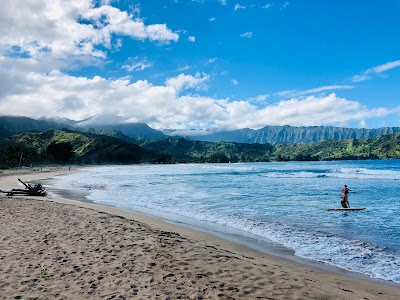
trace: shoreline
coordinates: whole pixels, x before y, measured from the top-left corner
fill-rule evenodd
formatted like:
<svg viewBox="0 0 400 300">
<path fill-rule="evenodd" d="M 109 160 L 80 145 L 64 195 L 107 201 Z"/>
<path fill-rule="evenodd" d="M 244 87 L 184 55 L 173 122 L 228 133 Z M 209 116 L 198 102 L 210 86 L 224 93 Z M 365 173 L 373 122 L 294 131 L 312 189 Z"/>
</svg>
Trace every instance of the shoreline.
<svg viewBox="0 0 400 300">
<path fill-rule="evenodd" d="M 142 215 L 92 203 L 63 199 L 52 195 L 43 199 L 39 197 L 14 197 L 10 199 L 2 196 L 1 201 L 11 202 L 11 207 L 21 203 L 31 202 L 34 207 L 45 205 L 50 211 L 53 204 L 61 205 L 63 210 L 68 211 L 72 210 L 84 214 L 89 212 L 97 217 L 105 213 L 109 218 L 120 220 L 124 223 L 135 222 L 150 231 L 150 236 L 158 235 L 160 231 L 175 236 L 169 240 L 174 240 L 173 245 L 181 244 L 184 249 L 196 249 L 196 256 L 184 262 L 180 261 L 184 254 L 175 252 L 164 247 L 156 249 L 155 253 L 159 255 L 164 252 L 176 258 L 178 263 L 173 266 L 175 277 L 190 278 L 197 282 L 196 271 L 188 273 L 187 269 L 202 268 L 202 261 L 211 263 L 210 271 L 202 270 L 211 274 L 200 278 L 207 291 L 200 291 L 199 286 L 191 285 L 189 299 L 201 299 L 201 295 L 206 299 L 218 298 L 218 293 L 238 299 L 252 298 L 256 295 L 265 295 L 270 292 L 269 299 L 306 299 L 310 298 L 321 299 L 396 299 L 400 291 L 399 286 L 395 283 L 369 278 L 358 278 L 342 272 L 334 272 L 262 252 L 234 242 L 200 231 L 164 221 L 151 216 Z M 17 179 L 37 181 L 68 173 L 68 170 L 59 170 L 55 172 L 34 172 L 26 174 L 0 174 L 0 189 L 17 188 Z M 228 290 L 213 288 L 216 280 L 225 286 L 230 282 L 240 286 L 238 292 L 234 289 Z M 163 286 L 165 280 L 158 280 L 158 285 L 153 287 L 151 299 L 156 298 L 158 288 Z M 173 293 L 159 292 L 164 295 L 170 295 L 171 299 L 175 297 Z M 23 223 L 29 221 L 20 217 L 19 221 Z M 5 275 L 0 271 L 1 281 Z M 104 228 L 100 228 L 100 233 L 104 233 Z M 253 279 L 248 281 L 242 276 Z M 213 277 L 209 282 L 204 279 Z M 84 221 L 77 219 L 77 224 Z M 234 261 L 235 267 L 230 266 Z M 156 274 L 151 275 L 156 279 Z M 0 291 L 5 287 L 0 286 Z M 221 258 L 225 257 L 226 262 Z M 271 285 L 274 289 L 270 290 Z"/>
<path fill-rule="evenodd" d="M 164 224 L 169 224 L 172 226 L 170 230 L 180 231 L 180 228 L 184 228 L 195 233 L 201 233 L 219 240 L 239 245 L 245 249 L 250 249 L 257 252 L 261 255 L 267 255 L 287 260 L 302 265 L 322 270 L 329 272 L 375 283 L 400 287 L 400 283 L 390 281 L 377 278 L 369 277 L 368 275 L 348 270 L 332 265 L 297 256 L 294 250 L 281 245 L 266 241 L 259 240 L 257 236 L 243 236 L 232 232 L 237 229 L 227 230 L 211 227 L 201 226 L 202 221 L 197 221 L 197 226 L 181 220 L 172 220 L 167 217 L 157 216 L 144 211 L 125 210 L 112 205 L 99 204 L 94 201 L 85 198 L 88 193 L 83 191 L 63 189 L 52 189 L 49 192 L 55 199 L 59 198 L 67 201 L 97 205 L 106 208 L 115 209 L 117 214 L 125 213 L 129 214 L 129 218 L 137 219 L 143 216 L 142 222 L 149 224 L 156 224 L 156 226 Z"/>
</svg>

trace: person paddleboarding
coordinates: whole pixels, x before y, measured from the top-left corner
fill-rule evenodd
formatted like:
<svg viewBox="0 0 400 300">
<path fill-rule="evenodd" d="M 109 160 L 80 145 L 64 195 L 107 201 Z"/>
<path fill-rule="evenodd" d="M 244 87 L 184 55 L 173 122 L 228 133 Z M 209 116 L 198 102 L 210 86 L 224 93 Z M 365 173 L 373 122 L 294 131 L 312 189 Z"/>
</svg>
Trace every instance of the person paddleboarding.
<svg viewBox="0 0 400 300">
<path fill-rule="evenodd" d="M 341 200 L 341 204 L 343 208 L 350 208 L 350 206 L 348 200 L 348 194 L 350 190 L 347 186 L 348 185 L 344 185 L 341 191 L 342 191 Z"/>
</svg>

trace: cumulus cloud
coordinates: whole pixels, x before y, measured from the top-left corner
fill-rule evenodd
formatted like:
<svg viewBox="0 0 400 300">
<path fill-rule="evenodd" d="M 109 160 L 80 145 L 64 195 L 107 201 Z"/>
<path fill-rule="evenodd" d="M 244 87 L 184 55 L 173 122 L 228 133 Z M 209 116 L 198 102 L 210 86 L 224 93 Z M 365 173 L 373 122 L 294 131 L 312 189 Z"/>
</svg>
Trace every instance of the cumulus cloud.
<svg viewBox="0 0 400 300">
<path fill-rule="evenodd" d="M 155 24 L 145 25 L 143 21 L 128 13 L 106 4 L 96 7 L 94 0 L 72 0 L 68 1 L 56 0 L 45 0 L 41 1 L 31 0 L 25 0 L 22 5 L 20 1 L 4 0 L 0 12 L 0 48 L 8 50 L 2 54 L 8 53 L 40 59 L 48 58 L 63 59 L 70 57 L 82 57 L 89 56 L 103 59 L 107 56 L 104 48 L 109 49 L 121 47 L 121 40 L 116 36 L 125 36 L 141 40 L 148 40 L 159 43 L 178 42 L 179 35 L 167 28 L 166 24 Z"/>
<path fill-rule="evenodd" d="M 227 3 L 227 0 L 219 0 L 219 1 L 224 7 Z"/>
<path fill-rule="evenodd" d="M 201 90 L 209 79 L 209 75 L 198 73 L 194 75 L 182 74 L 168 79 L 164 85 L 154 85 L 145 80 L 132 81 L 128 78 L 107 79 L 96 75 L 92 78 L 73 76 L 57 71 L 44 73 L 35 71 L 34 62 L 30 72 L 26 72 L 27 68 L 12 63 L 0 56 L 0 112 L 14 115 L 22 115 L 36 118 L 43 117 L 64 117 L 77 120 L 97 115 L 99 120 L 110 120 L 109 116 L 119 116 L 119 121 L 144 122 L 157 129 L 172 128 L 186 128 L 194 125 L 208 129 L 216 130 L 246 128 L 261 128 L 267 124 L 276 125 L 341 125 L 351 121 L 365 122 L 372 117 L 381 117 L 400 112 L 399 108 L 391 110 L 384 108 L 368 108 L 358 102 L 339 97 L 334 94 L 294 98 L 270 104 L 263 102 L 268 95 L 260 95 L 255 101 L 220 99 L 185 93 L 185 90 Z"/>
<path fill-rule="evenodd" d="M 212 17 L 208 20 L 211 22 L 215 21 L 217 19 L 214 17 Z"/>
<path fill-rule="evenodd" d="M 196 38 L 193 36 L 189 36 L 188 39 L 190 42 L 195 42 Z"/>
<path fill-rule="evenodd" d="M 356 101 L 351 101 L 337 96 L 334 92 L 327 96 L 311 96 L 304 98 L 293 98 L 289 100 L 279 102 L 256 111 L 250 120 L 242 124 L 242 126 L 249 126 L 251 122 L 253 127 L 260 128 L 263 124 L 280 125 L 307 126 L 330 125 L 336 126 L 340 124 L 345 124 L 351 121 L 361 121 L 369 118 L 386 116 L 390 114 L 396 113 L 396 109 L 392 110 L 381 108 L 370 109 Z"/>
<path fill-rule="evenodd" d="M 195 76 L 190 75 L 186 75 L 182 73 L 175 77 L 169 78 L 166 81 L 166 86 L 171 87 L 173 87 L 176 91 L 180 91 L 184 89 L 195 88 L 199 89 L 200 88 L 204 88 L 204 83 L 208 80 L 210 76 L 207 74 L 202 74 L 198 73 L 197 72 Z"/>
<path fill-rule="evenodd" d="M 366 70 L 361 74 L 352 76 L 352 80 L 354 82 L 359 82 L 367 80 L 372 79 L 373 76 L 400 66 L 400 60 L 395 60 L 397 61 L 388 62 L 384 64 L 377 66 L 371 68 Z"/>
<path fill-rule="evenodd" d="M 285 99 L 271 104 L 267 102 L 269 95 L 259 95 L 252 98 L 233 100 L 204 96 L 200 94 L 209 87 L 210 75 L 205 73 L 185 74 L 190 66 L 184 66 L 179 70 L 180 74 L 156 85 L 146 80 L 133 80 L 129 77 L 106 78 L 102 76 L 88 77 L 68 74 L 66 70 L 75 69 L 88 65 L 108 65 L 107 57 L 109 50 L 116 50 L 123 46 L 120 38 L 124 37 L 162 44 L 178 41 L 179 35 L 168 28 L 166 24 L 147 24 L 139 17 L 140 7 L 136 5 L 131 14 L 111 6 L 114 1 L 70 0 L 24 0 L 24 6 L 13 0 L 3 0 L 0 12 L 0 114 L 29 116 L 34 118 L 47 117 L 62 117 L 78 120 L 96 116 L 92 121 L 100 122 L 144 122 L 157 129 L 195 127 L 216 130 L 262 127 L 266 125 L 336 125 L 355 121 L 365 125 L 368 119 L 400 112 L 400 108 L 391 109 L 381 108 L 367 108 L 358 102 L 339 97 L 335 94 L 323 95 L 327 91 L 345 89 L 353 86 L 325 86 L 304 91 L 294 90 L 271 94 Z M 146 58 L 134 57 L 119 65 L 128 72 L 141 71 L 152 66 Z M 399 66 L 399 60 L 369 69 L 359 76 L 371 76 Z M 216 57 L 202 63 L 215 63 Z M 237 85 L 238 81 L 233 79 L 227 84 Z"/>
</svg>

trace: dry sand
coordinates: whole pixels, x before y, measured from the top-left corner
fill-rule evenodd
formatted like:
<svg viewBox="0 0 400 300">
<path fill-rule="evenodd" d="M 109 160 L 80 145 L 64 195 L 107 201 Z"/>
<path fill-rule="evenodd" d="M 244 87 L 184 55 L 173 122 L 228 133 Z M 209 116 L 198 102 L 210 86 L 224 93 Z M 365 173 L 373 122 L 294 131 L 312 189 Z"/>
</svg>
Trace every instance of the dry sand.
<svg viewBox="0 0 400 300">
<path fill-rule="evenodd" d="M 219 238 L 147 217 L 93 204 L 71 201 L 54 197 L 9 197 L 0 193 L 0 299 L 399 299 L 400 285 L 388 285 L 368 280 L 362 280 L 304 265 L 255 251 Z M 53 172 L 30 172 L 11 174 L 0 173 L 0 189 L 21 188 L 17 179 L 36 180 L 66 172 L 66 170 L 57 170 Z"/>
</svg>

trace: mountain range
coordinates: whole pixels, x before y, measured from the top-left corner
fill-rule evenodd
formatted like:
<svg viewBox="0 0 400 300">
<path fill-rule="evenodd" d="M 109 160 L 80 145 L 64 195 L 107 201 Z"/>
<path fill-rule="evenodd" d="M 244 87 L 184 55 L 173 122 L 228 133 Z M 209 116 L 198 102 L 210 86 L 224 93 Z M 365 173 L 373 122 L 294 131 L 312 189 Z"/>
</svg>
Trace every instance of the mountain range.
<svg viewBox="0 0 400 300">
<path fill-rule="evenodd" d="M 263 144 L 267 143 L 274 144 L 284 143 L 307 144 L 325 140 L 338 140 L 357 139 L 374 138 L 382 135 L 386 135 L 400 132 L 400 127 L 385 127 L 376 129 L 354 128 L 348 128 L 328 126 L 295 127 L 286 125 L 287 126 L 266 126 L 258 130 L 248 129 L 242 129 L 238 130 L 217 132 L 212 134 L 191 136 L 190 138 L 195 140 L 213 142 L 218 142 L 223 141 L 227 142 L 248 143 L 258 143 Z"/>
<path fill-rule="evenodd" d="M 274 127 L 275 131 L 266 131 L 270 126 L 258 131 L 254 130 L 239 130 L 235 132 L 236 136 L 246 138 L 246 143 L 241 143 L 229 141 L 217 142 L 202 141 L 178 137 L 166 136 L 144 124 L 127 124 L 123 126 L 109 126 L 93 128 L 81 128 L 46 120 L 35 120 L 23 117 L 0 117 L 0 168 L 9 168 L 17 166 L 41 165 L 65 163 L 82 164 L 121 164 L 144 163 L 201 163 L 291 161 L 345 160 L 364 159 L 400 159 L 400 133 L 386 134 L 399 128 L 387 128 L 372 130 L 361 130 L 330 127 L 298 127 L 282 126 Z M 277 143 L 281 140 L 287 141 L 288 137 L 299 140 L 308 141 L 312 138 L 329 138 L 313 143 Z M 274 143 L 260 143 L 248 141 L 265 141 L 268 133 L 270 138 L 274 138 Z M 358 136 L 375 135 L 381 135 L 371 138 L 357 138 Z M 220 133 L 222 139 L 227 136 Z M 325 135 L 321 133 L 325 129 Z"/>
<path fill-rule="evenodd" d="M 384 127 L 376 129 L 354 128 L 350 128 L 327 126 L 293 127 L 292 126 L 266 126 L 257 130 L 247 128 L 243 129 L 228 131 L 222 131 L 208 134 L 198 135 L 192 135 L 190 131 L 187 131 L 187 135 L 180 132 L 180 136 L 190 140 L 194 140 L 210 142 L 225 142 L 271 144 L 287 143 L 304 144 L 308 144 L 326 140 L 338 140 L 357 139 L 374 138 L 383 135 L 393 134 L 400 131 L 400 127 Z M 153 129 L 144 123 L 110 124 L 100 125 L 102 124 L 91 125 L 87 122 L 79 122 L 66 119 L 48 120 L 35 120 L 30 118 L 24 117 L 0 116 L 0 137 L 10 135 L 17 133 L 43 131 L 50 129 L 66 129 L 116 137 L 128 141 L 137 141 L 161 139 L 173 135 L 174 130 L 166 130 L 163 132 Z"/>
</svg>

